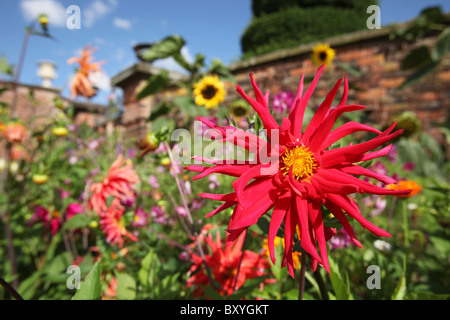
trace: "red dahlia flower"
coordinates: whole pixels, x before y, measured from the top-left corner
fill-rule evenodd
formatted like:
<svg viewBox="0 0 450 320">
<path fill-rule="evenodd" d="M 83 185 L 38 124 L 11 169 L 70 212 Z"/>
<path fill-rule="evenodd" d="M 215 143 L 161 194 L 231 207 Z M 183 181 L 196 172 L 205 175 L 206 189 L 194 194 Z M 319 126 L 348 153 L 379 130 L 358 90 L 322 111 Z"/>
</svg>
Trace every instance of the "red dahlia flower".
<svg viewBox="0 0 450 320">
<path fill-rule="evenodd" d="M 217 233 L 215 241 L 211 234 L 203 238 L 210 250 L 210 254 L 205 254 L 205 259 L 207 264 L 211 269 L 215 281 L 219 283 L 221 287 L 217 291 L 222 295 L 231 295 L 235 289 L 237 290 L 244 284 L 247 279 L 251 279 L 265 275 L 270 266 L 269 262 L 265 259 L 264 254 L 259 254 L 246 249 L 242 256 L 242 248 L 245 236 L 245 232 L 240 235 L 233 243 L 228 243 L 223 249 L 223 244 L 221 240 L 219 232 Z M 198 297 L 204 294 L 201 285 L 205 286 L 209 285 L 209 280 L 203 268 L 204 265 L 201 257 L 191 253 L 193 265 L 189 271 L 192 275 L 188 280 L 187 287 L 195 286 L 194 296 Z M 236 289 L 234 287 L 236 281 Z"/>
<path fill-rule="evenodd" d="M 134 198 L 135 185 L 140 181 L 139 177 L 134 169 L 131 161 L 123 159 L 121 153 L 111 166 L 106 177 L 101 182 L 93 183 L 90 190 L 94 192 L 93 193 L 89 201 L 89 207 L 98 213 L 107 211 L 107 206 L 106 201 L 110 195 L 122 201 L 125 201 L 131 198 Z"/>
<path fill-rule="evenodd" d="M 201 157 L 193 157 L 216 166 L 210 167 L 191 165 L 185 169 L 201 173 L 193 178 L 201 178 L 213 173 L 219 173 L 237 177 L 233 184 L 234 192 L 227 194 L 200 194 L 205 198 L 226 202 L 206 216 L 209 217 L 230 207 L 235 206 L 227 229 L 229 241 L 233 241 L 250 226 L 256 223 L 261 216 L 273 208 L 268 236 L 270 257 L 275 263 L 274 240 L 278 230 L 284 221 L 285 250 L 282 265 L 287 266 L 290 274 L 294 276 L 292 252 L 294 242 L 301 239 L 301 247 L 312 257 L 312 270 L 316 269 L 318 262 L 329 272 L 326 242 L 334 230 L 324 226 L 321 209 L 324 205 L 342 225 L 357 246 L 362 247 L 346 217 L 348 215 L 377 236 L 390 236 L 390 234 L 369 222 L 360 212 L 357 203 L 348 195 L 356 193 L 364 193 L 390 195 L 406 194 L 411 191 L 387 190 L 364 181 L 354 176 L 365 176 L 374 178 L 386 184 L 395 183 L 394 179 L 362 167 L 357 163 L 387 155 L 391 149 L 391 144 L 377 151 L 369 152 L 400 135 L 403 130 L 398 130 L 392 133 L 395 123 L 383 132 L 369 126 L 352 121 L 332 130 L 337 119 L 342 113 L 365 109 L 360 105 L 346 105 L 348 90 L 347 78 L 344 78 L 344 92 L 339 104 L 334 108 L 330 109 L 342 79 L 340 79 L 321 104 L 303 133 L 302 126 L 304 111 L 325 66 L 321 66 L 307 91 L 303 94 L 303 75 L 288 118 L 284 118 L 280 126 L 270 114 L 268 103 L 269 99 L 268 92 L 263 96 L 251 74 L 250 76 L 256 99 L 251 98 L 237 85 L 237 91 L 254 109 L 261 119 L 267 132 L 268 142 L 252 134 L 233 127 L 219 127 L 202 118 L 198 118 L 216 132 L 215 140 L 219 139 L 223 142 L 229 141 L 250 151 L 257 151 L 256 160 L 243 163 L 225 161 L 224 163 Z M 331 149 L 328 148 L 341 138 L 358 131 L 365 131 L 376 133 L 376 137 L 368 141 L 353 145 Z M 295 239 L 295 230 L 298 225 L 299 239 Z M 271 161 L 262 156 L 266 152 Z"/>
<path fill-rule="evenodd" d="M 99 213 L 100 220 L 99 222 L 101 230 L 105 233 L 107 242 L 113 245 L 117 243 L 120 249 L 122 248 L 124 243 L 124 236 L 133 241 L 138 241 L 137 237 L 136 237 L 126 230 L 124 219 L 122 217 L 125 210 L 120 204 L 117 199 L 114 199 L 111 204 L 107 211 Z"/>
</svg>

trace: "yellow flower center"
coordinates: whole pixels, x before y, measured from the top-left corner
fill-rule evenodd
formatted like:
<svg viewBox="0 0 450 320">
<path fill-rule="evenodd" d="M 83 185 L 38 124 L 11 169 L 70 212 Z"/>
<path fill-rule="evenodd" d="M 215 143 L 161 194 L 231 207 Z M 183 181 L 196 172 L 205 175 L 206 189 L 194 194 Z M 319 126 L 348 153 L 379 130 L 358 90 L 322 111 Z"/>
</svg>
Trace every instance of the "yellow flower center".
<svg viewBox="0 0 450 320">
<path fill-rule="evenodd" d="M 300 181 L 304 180 L 308 181 L 308 180 L 318 168 L 318 163 L 313 154 L 309 149 L 303 146 L 298 146 L 291 149 L 287 149 L 284 153 L 281 158 L 281 169 L 284 175 L 288 175 L 290 170 L 292 167 L 292 173 L 294 178 Z"/>
<path fill-rule="evenodd" d="M 54 210 L 52 216 L 54 218 L 59 218 L 60 216 L 60 212 L 56 210 Z"/>
</svg>

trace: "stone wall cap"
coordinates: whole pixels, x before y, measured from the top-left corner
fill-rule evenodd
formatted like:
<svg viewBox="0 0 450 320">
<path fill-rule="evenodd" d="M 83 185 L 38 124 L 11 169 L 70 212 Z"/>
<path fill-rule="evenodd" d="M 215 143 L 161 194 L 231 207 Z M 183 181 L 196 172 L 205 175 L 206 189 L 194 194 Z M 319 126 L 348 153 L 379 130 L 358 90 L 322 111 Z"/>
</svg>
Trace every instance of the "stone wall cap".
<svg viewBox="0 0 450 320">
<path fill-rule="evenodd" d="M 19 87 L 23 87 L 35 90 L 49 91 L 54 93 L 59 94 L 63 91 L 62 90 L 61 88 L 51 87 L 45 87 L 40 85 L 36 85 L 20 83 L 16 83 L 13 81 L 8 81 L 0 80 L 0 86 L 5 87 L 5 86 L 9 86 L 14 87 L 12 86 L 16 85 Z"/>
<path fill-rule="evenodd" d="M 148 77 L 152 75 L 157 74 L 165 69 L 157 67 L 147 62 L 138 62 L 133 65 L 117 74 L 111 78 L 111 86 L 113 87 L 117 86 L 121 87 L 128 79 L 137 74 Z M 172 81 L 186 80 L 189 77 L 186 75 L 178 72 L 167 70 L 169 73 L 169 79 Z"/>
</svg>

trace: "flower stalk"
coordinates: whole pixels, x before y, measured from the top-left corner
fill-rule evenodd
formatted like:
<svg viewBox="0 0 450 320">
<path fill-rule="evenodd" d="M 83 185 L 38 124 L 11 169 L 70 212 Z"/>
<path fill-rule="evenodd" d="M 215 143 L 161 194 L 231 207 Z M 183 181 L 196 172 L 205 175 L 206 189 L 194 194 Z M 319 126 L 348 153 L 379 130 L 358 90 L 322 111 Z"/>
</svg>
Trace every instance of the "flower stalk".
<svg viewBox="0 0 450 320">
<path fill-rule="evenodd" d="M 212 276 L 211 271 L 206 261 L 202 246 L 201 245 L 198 232 L 196 229 L 189 207 L 188 208 L 186 197 L 177 172 L 174 172 L 173 176 L 174 176 L 183 206 L 186 210 L 188 221 L 190 225 L 192 232 L 194 235 L 198 251 L 202 260 L 204 264 L 207 275 L 212 288 L 217 291 Z M 172 151 L 170 145 L 165 141 L 164 143 L 166 146 L 169 157 L 172 164 L 175 163 L 174 160 Z"/>
<path fill-rule="evenodd" d="M 303 300 L 304 290 L 305 286 L 305 282 L 306 262 L 306 253 L 303 249 L 302 251 L 301 258 L 301 265 L 299 279 L 299 291 L 298 300 Z"/>
</svg>

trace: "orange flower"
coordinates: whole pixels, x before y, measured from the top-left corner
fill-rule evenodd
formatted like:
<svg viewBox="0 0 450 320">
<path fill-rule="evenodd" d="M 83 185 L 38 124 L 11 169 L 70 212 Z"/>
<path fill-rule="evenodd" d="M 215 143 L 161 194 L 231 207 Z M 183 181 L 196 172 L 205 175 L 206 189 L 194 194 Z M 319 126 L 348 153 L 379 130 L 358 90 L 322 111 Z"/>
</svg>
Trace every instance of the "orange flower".
<svg viewBox="0 0 450 320">
<path fill-rule="evenodd" d="M 70 88 L 71 94 L 71 98 L 74 98 L 76 96 L 82 96 L 88 98 L 90 98 L 96 95 L 97 91 L 96 90 L 87 76 L 82 73 L 83 72 L 78 71 L 74 76 L 72 80 L 72 83 Z"/>
<path fill-rule="evenodd" d="M 13 144 L 11 148 L 10 159 L 10 160 L 15 161 L 21 160 L 22 159 L 26 159 L 28 155 L 27 156 L 27 152 L 22 145 Z"/>
<path fill-rule="evenodd" d="M 94 192 L 89 202 L 89 207 L 98 213 L 108 211 L 106 201 L 109 196 L 112 196 L 122 201 L 135 197 L 134 193 L 135 189 L 135 184 L 139 183 L 139 178 L 136 172 L 134 171 L 132 162 L 124 160 L 120 154 L 117 159 L 113 163 L 110 168 L 107 176 L 100 182 L 92 184 L 91 189 L 90 190 Z"/>
<path fill-rule="evenodd" d="M 389 190 L 411 190 L 411 192 L 407 194 L 401 194 L 395 195 L 396 197 L 401 198 L 406 198 L 414 196 L 419 193 L 422 189 L 423 188 L 414 181 L 410 180 L 401 180 L 397 184 L 391 183 L 393 184 L 387 184 L 385 188 Z"/>
<path fill-rule="evenodd" d="M 100 65 L 104 63 L 104 61 L 92 62 L 93 58 L 92 55 L 96 50 L 98 48 L 90 48 L 90 45 L 86 45 L 83 49 L 80 57 L 73 57 L 67 60 L 68 64 L 78 63 L 80 67 L 74 76 L 70 89 L 71 93 L 71 98 L 73 98 L 77 95 L 90 98 L 96 94 L 96 90 L 93 86 L 93 82 L 89 79 L 89 75 L 93 72 L 102 72 Z"/>
<path fill-rule="evenodd" d="M 27 130 L 21 123 L 17 122 L 10 122 L 3 126 L 2 127 L 2 132 L 5 138 L 11 143 L 20 143 L 24 141 L 26 137 L 27 131 Z"/>
</svg>

